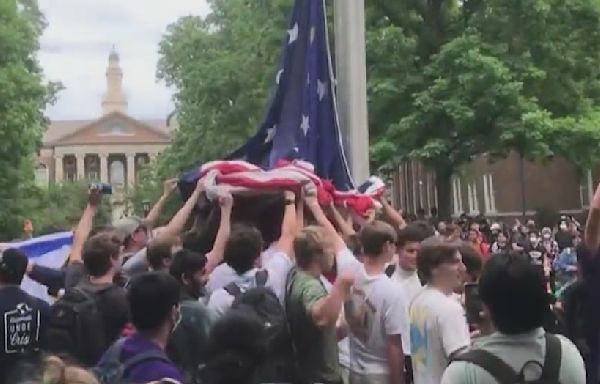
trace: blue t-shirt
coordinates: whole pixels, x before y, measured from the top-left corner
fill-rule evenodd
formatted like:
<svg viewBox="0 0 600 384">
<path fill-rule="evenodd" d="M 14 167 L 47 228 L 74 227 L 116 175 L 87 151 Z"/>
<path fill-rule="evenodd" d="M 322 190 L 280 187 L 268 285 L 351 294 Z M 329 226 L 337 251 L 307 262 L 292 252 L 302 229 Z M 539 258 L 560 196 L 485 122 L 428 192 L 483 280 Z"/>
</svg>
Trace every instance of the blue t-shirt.
<svg viewBox="0 0 600 384">
<path fill-rule="evenodd" d="M 125 379 L 134 384 L 138 384 L 146 383 L 163 379 L 171 379 L 179 382 L 183 382 L 182 374 L 172 363 L 161 359 L 148 359 L 132 367 L 125 374 Z M 138 334 L 126 338 L 121 350 L 120 361 L 123 362 L 137 355 L 151 351 L 156 351 L 164 355 L 165 359 L 167 359 L 166 355 L 159 345 L 148 339 Z M 101 362 L 105 359 L 106 355 L 102 357 Z"/>
</svg>

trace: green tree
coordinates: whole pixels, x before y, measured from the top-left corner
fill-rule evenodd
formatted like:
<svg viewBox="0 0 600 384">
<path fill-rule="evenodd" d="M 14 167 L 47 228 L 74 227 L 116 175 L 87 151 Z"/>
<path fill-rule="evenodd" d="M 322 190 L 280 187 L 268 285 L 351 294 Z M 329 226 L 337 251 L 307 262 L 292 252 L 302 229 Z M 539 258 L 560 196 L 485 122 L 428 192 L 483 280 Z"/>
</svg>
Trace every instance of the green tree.
<svg viewBox="0 0 600 384">
<path fill-rule="evenodd" d="M 160 160 L 158 174 L 160 178 L 171 177 L 186 168 L 221 157 L 233 149 L 255 132 L 263 117 L 269 92 L 274 81 L 279 51 L 291 3 L 286 0 L 253 1 L 241 0 L 210 0 L 211 12 L 206 18 L 194 17 L 185 17 L 170 25 L 160 45 L 159 78 L 177 89 L 175 99 L 180 127 L 170 148 Z"/>
<path fill-rule="evenodd" d="M 462 3 L 438 0 L 424 3 L 409 0 L 393 1 L 378 0 L 370 3 L 371 15 L 384 15 L 377 21 L 368 23 L 370 51 L 376 59 L 369 59 L 370 87 L 370 110 L 379 111 L 384 101 L 388 108 L 384 118 L 377 114 L 371 118 L 373 160 L 376 166 L 392 166 L 405 159 L 419 159 L 436 171 L 440 214 L 446 218 L 450 211 L 450 176 L 476 156 L 486 152 L 494 160 L 514 150 L 524 157 L 542 159 L 554 155 L 563 155 L 580 167 L 589 166 L 598 160 L 596 148 L 600 145 L 600 136 L 594 126 L 597 119 L 599 75 L 597 63 L 599 58 L 600 4 L 595 0 L 518 0 L 513 2 L 472 0 Z M 404 67 L 395 60 L 388 60 L 381 48 L 394 44 L 404 47 Z"/>
<path fill-rule="evenodd" d="M 50 102 L 57 88 L 57 84 L 46 84 L 43 80 L 41 71 L 36 58 L 36 53 L 39 48 L 39 38 L 45 24 L 43 17 L 38 8 L 36 0 L 0 0 L 0 117 L 0 181 L 0 238 L 8 240 L 18 236 L 21 231 L 21 224 L 26 215 L 27 202 L 33 181 L 33 157 L 41 140 L 42 128 L 45 123 L 43 112 L 48 102 Z"/>
</svg>

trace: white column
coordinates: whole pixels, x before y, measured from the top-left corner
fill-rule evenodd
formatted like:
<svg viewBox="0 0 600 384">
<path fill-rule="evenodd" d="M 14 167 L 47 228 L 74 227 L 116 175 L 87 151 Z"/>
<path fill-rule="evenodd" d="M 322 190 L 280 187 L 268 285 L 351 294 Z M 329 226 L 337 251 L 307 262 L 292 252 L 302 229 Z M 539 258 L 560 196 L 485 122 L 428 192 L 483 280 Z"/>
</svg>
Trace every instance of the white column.
<svg viewBox="0 0 600 384">
<path fill-rule="evenodd" d="M 135 183 L 135 154 L 127 154 L 127 182 L 128 186 L 133 186 Z"/>
<path fill-rule="evenodd" d="M 495 193 L 493 183 L 493 174 L 489 174 L 488 177 L 488 184 L 490 200 L 490 208 L 492 213 L 496 213 L 495 197 Z"/>
<path fill-rule="evenodd" d="M 344 146 L 348 159 L 352 175 L 356 183 L 360 184 L 369 177 L 369 140 L 367 116 L 366 54 L 365 25 L 365 9 L 364 0 L 334 0 L 334 17 L 337 76 L 336 82 L 337 86 L 336 90 L 337 104 Z"/>
<path fill-rule="evenodd" d="M 54 156 L 55 162 L 54 170 L 55 176 L 55 183 L 59 183 L 63 181 L 63 169 L 64 171 L 63 164 L 63 156 L 62 154 L 60 155 L 56 155 Z"/>
<path fill-rule="evenodd" d="M 84 161 L 85 155 L 83 154 L 76 154 L 76 165 L 77 171 L 76 169 L 77 175 L 77 180 L 83 180 L 85 177 Z"/>
<path fill-rule="evenodd" d="M 484 212 L 488 214 L 491 210 L 491 203 L 489 199 L 488 179 L 488 175 L 484 174 L 482 177 L 483 181 L 484 199 Z"/>
<path fill-rule="evenodd" d="M 104 183 L 108 183 L 109 182 L 108 175 L 108 154 L 104 153 L 103 153 L 98 154 L 98 155 L 100 159 L 100 181 Z"/>
</svg>

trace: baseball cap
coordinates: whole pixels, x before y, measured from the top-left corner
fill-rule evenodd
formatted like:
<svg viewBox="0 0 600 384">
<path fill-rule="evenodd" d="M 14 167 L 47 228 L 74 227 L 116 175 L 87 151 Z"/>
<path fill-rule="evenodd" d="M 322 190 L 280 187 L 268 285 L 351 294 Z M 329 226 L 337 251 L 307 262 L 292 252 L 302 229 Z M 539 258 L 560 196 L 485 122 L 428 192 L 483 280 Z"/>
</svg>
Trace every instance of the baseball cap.
<svg viewBox="0 0 600 384">
<path fill-rule="evenodd" d="M 495 222 L 495 223 L 492 224 L 490 228 L 492 230 L 496 230 L 500 231 L 502 228 L 500 224 Z"/>
<path fill-rule="evenodd" d="M 0 253 L 0 272 L 9 283 L 20 283 L 26 271 L 28 263 L 27 257 L 19 250 L 14 248 L 10 248 Z"/>
<path fill-rule="evenodd" d="M 123 241 L 137 231 L 140 227 L 144 226 L 144 221 L 140 217 L 136 216 L 130 216 L 116 221 L 113 225 L 114 229 L 117 234 Z"/>
</svg>

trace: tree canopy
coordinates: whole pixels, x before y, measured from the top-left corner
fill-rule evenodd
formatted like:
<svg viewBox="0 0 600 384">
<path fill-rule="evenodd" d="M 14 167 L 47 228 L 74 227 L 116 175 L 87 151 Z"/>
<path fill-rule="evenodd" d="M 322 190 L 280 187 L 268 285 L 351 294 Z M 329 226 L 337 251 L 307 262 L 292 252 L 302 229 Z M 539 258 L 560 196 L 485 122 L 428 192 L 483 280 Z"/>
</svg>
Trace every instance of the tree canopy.
<svg viewBox="0 0 600 384">
<path fill-rule="evenodd" d="M 12 239 L 20 234 L 22 221 L 31 215 L 30 209 L 32 202 L 29 198 L 35 189 L 33 182 L 33 165 L 34 157 L 41 140 L 42 130 L 45 123 L 43 111 L 54 95 L 58 85 L 44 82 L 36 56 L 39 46 L 38 41 L 45 24 L 43 17 L 38 8 L 36 0 L 0 0 L 0 187 L 0 235 L 6 239 Z"/>
<path fill-rule="evenodd" d="M 366 2 L 366 19 L 369 122 L 373 166 L 382 171 L 389 170 L 405 159 L 417 159 L 435 170 L 441 215 L 446 217 L 450 210 L 450 176 L 476 156 L 486 153 L 494 160 L 514 150 L 526 158 L 542 159 L 557 155 L 564 156 L 581 169 L 599 162 L 600 131 L 598 127 L 600 87 L 600 0 L 517 0 L 512 2 L 471 0 L 373 0 Z M 190 166 L 220 157 L 254 133 L 260 122 L 266 105 L 292 0 L 262 1 L 230 0 L 210 0 L 212 12 L 205 18 L 185 17 L 170 26 L 160 45 L 159 77 L 177 89 L 175 100 L 181 126 L 170 149 L 161 159 L 158 174 L 164 178 Z"/>
</svg>

